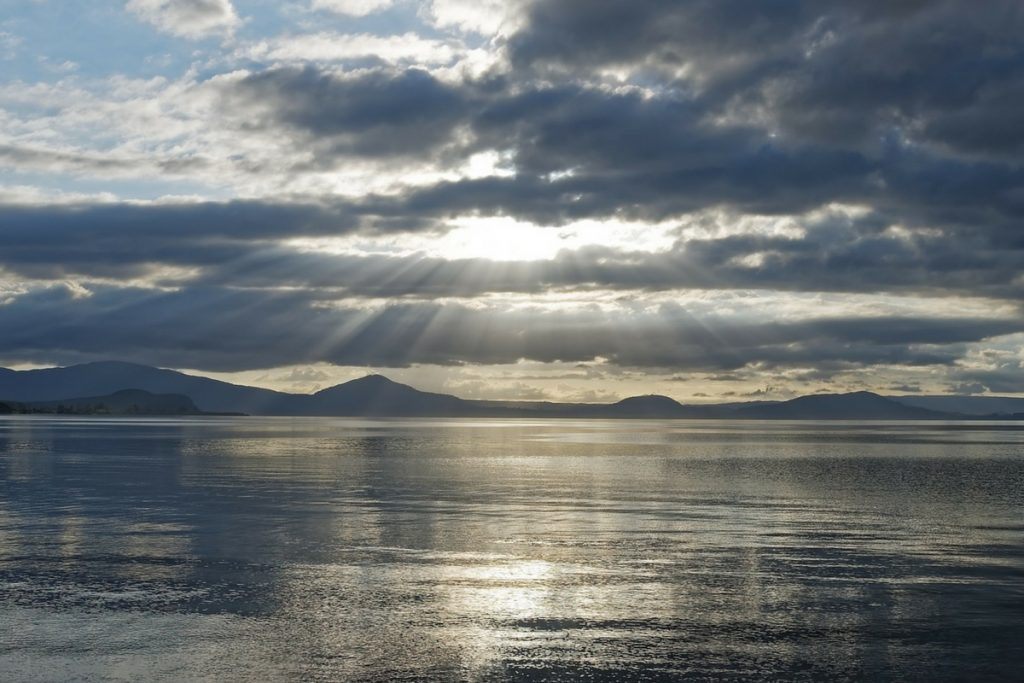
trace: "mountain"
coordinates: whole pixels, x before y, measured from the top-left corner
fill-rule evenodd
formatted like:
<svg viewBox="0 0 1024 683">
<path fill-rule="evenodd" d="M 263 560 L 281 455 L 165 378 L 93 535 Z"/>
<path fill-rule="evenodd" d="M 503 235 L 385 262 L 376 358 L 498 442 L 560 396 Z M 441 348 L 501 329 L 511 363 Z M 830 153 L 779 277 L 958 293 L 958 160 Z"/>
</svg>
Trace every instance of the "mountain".
<svg viewBox="0 0 1024 683">
<path fill-rule="evenodd" d="M 743 419 L 822 419 L 907 420 L 956 419 L 955 415 L 904 404 L 871 392 L 861 391 L 852 393 L 838 394 L 810 395 L 778 403 L 757 405 L 735 408 L 732 416 Z"/>
<path fill-rule="evenodd" d="M 371 375 L 320 391 L 307 398 L 296 396 L 296 405 L 303 404 L 304 410 L 302 414 L 334 416 L 462 416 L 478 414 L 482 411 L 472 402 L 449 395 L 423 392 L 406 385 L 395 382 L 381 375 Z"/>
<path fill-rule="evenodd" d="M 189 397 L 202 412 L 242 412 L 252 414 L 274 414 L 283 412 L 290 395 L 265 389 L 236 385 L 207 378 L 137 364 L 114 361 L 105 361 L 65 367 L 23 371 L 0 371 L 0 397 L 21 402 L 53 401 L 73 397 L 105 396 L 124 389 L 137 389 L 157 394 L 181 394 Z"/>
<path fill-rule="evenodd" d="M 651 395 L 630 397 L 613 404 L 596 404 L 467 400 L 450 395 L 421 391 L 379 375 L 371 375 L 307 395 L 292 394 L 229 383 L 174 371 L 129 363 L 106 361 L 61 368 L 21 371 L 0 368 L 0 396 L 22 403 L 66 402 L 77 396 L 93 397 L 74 401 L 95 401 L 127 389 L 156 394 L 168 394 L 190 399 L 198 412 L 243 413 L 258 415 L 481 417 L 784 419 L 887 419 L 900 420 L 1004 418 L 1021 410 L 995 410 L 982 415 L 943 411 L 868 392 L 813 395 L 782 402 L 729 403 L 714 405 L 684 405 L 667 396 Z M 1013 408 L 1019 399 L 1000 399 L 1010 403 L 990 404 Z M 975 397 L 928 397 L 958 399 Z"/>
<path fill-rule="evenodd" d="M 64 399 L 53 401 L 21 402 L 3 402 L 0 411 L 7 414 L 15 413 L 109 414 L 114 415 L 191 415 L 202 414 L 189 397 L 178 394 L 154 394 L 143 390 L 125 389 L 109 395 Z"/>
<path fill-rule="evenodd" d="M 985 416 L 995 414 L 1008 414 L 1024 412 L 1024 398 L 993 396 L 958 396 L 954 395 L 920 396 L 892 396 L 888 397 L 905 405 L 926 408 L 933 410 L 979 416 Z"/>
<path fill-rule="evenodd" d="M 329 388 L 312 395 L 283 393 L 265 389 L 238 385 L 170 370 L 116 361 L 104 361 L 60 368 L 20 371 L 0 370 L 0 396 L 22 403 L 65 401 L 72 396 L 106 396 L 123 389 L 135 389 L 156 394 L 176 394 L 189 397 L 200 412 L 230 413 L 237 412 L 255 415 L 384 416 L 470 416 L 487 412 L 474 402 L 447 395 L 423 392 L 378 375 L 373 375 Z"/>
<path fill-rule="evenodd" d="M 671 418 L 687 416 L 687 408 L 672 398 L 661 395 L 645 395 L 626 398 L 605 408 L 610 416 L 627 417 Z"/>
</svg>

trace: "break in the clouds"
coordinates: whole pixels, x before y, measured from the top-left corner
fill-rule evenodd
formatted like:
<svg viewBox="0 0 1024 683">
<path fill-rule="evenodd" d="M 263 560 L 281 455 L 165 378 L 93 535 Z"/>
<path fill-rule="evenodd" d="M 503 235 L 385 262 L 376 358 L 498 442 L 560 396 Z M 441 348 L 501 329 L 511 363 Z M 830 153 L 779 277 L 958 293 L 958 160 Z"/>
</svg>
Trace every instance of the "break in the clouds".
<svg viewBox="0 0 1024 683">
<path fill-rule="evenodd" d="M 9 364 L 51 364 L 112 357 L 202 371 L 236 373 L 285 389 L 302 377 L 327 381 L 367 367 L 480 396 L 605 398 L 646 389 L 685 398 L 846 388 L 1018 393 L 1024 381 L 1024 275 L 1024 8 L 1010 0 L 984 3 L 839 1 L 525 2 L 318 0 L 279 4 L 218 0 L 134 0 L 73 7 L 49 2 L 14 8 L 0 25 L 5 69 L 0 95 L 0 359 Z"/>
</svg>

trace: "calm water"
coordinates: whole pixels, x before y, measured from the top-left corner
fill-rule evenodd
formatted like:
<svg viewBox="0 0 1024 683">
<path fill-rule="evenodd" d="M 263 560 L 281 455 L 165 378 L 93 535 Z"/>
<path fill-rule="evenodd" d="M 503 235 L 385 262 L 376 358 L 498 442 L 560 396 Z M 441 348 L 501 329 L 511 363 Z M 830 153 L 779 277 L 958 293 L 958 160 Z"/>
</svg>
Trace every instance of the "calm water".
<svg viewBox="0 0 1024 683">
<path fill-rule="evenodd" d="M 436 680 L 915 679 L 1019 679 L 1024 662 L 1024 430 L 998 426 L 596 421 L 385 421 L 236 418 L 143 420 L 0 418 L 0 680 Z"/>
</svg>

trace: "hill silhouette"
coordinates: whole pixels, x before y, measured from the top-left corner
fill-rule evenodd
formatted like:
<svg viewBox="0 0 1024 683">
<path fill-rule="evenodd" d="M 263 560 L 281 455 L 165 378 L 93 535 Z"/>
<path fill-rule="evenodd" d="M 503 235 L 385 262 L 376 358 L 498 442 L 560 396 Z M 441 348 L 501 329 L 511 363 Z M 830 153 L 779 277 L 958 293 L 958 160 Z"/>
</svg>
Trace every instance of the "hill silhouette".
<svg viewBox="0 0 1024 683">
<path fill-rule="evenodd" d="M 424 392 L 393 381 L 381 375 L 371 375 L 320 391 L 306 398 L 304 414 L 316 415 L 379 416 L 423 416 L 468 415 L 480 412 L 471 402 L 449 395 Z"/>
<path fill-rule="evenodd" d="M 685 407 L 677 401 L 669 397 L 661 395 L 643 395 L 624 399 L 608 406 L 608 412 L 619 416 L 648 417 L 654 418 L 659 417 L 671 418 L 684 416 L 687 411 Z"/>
<path fill-rule="evenodd" d="M 23 402 L 50 401 L 78 397 L 106 396 L 125 389 L 137 389 L 156 394 L 181 394 L 189 397 L 202 412 L 241 412 L 253 414 L 275 414 L 282 411 L 289 395 L 261 388 L 242 386 L 216 380 L 148 366 L 117 361 L 102 361 L 65 367 L 0 373 L 0 397 Z"/>
<path fill-rule="evenodd" d="M 425 392 L 378 375 L 370 375 L 307 395 L 287 393 L 240 385 L 164 369 L 113 360 L 59 368 L 22 371 L 0 369 L 0 396 L 21 404 L 106 400 L 125 389 L 189 399 L 196 412 L 294 416 L 501 417 L 773 419 L 871 419 L 915 420 L 936 419 L 1013 419 L 1008 411 L 998 415 L 967 414 L 936 410 L 868 392 L 810 395 L 787 401 L 686 405 L 662 395 L 634 396 L 609 404 L 469 400 L 446 394 Z M 971 397 L 957 397 L 957 405 L 966 405 Z"/>
<path fill-rule="evenodd" d="M 986 415 L 1024 413 L 1024 398 L 996 396 L 980 396 L 936 395 L 908 396 L 903 395 L 888 397 L 905 405 L 925 408 L 945 412 L 982 416 Z"/>
<path fill-rule="evenodd" d="M 751 419 L 883 419 L 919 420 L 949 418 L 950 414 L 924 408 L 909 406 L 871 392 L 861 391 L 851 393 L 837 394 L 809 395 L 778 403 L 739 407 L 734 412 L 736 417 Z"/>
<path fill-rule="evenodd" d="M 48 401 L 20 402 L 7 401 L 0 403 L 0 412 L 6 414 L 19 413 L 103 414 L 118 415 L 197 415 L 202 413 L 189 397 L 179 394 L 156 394 L 136 389 L 125 389 L 103 396 L 80 397 Z"/>
</svg>

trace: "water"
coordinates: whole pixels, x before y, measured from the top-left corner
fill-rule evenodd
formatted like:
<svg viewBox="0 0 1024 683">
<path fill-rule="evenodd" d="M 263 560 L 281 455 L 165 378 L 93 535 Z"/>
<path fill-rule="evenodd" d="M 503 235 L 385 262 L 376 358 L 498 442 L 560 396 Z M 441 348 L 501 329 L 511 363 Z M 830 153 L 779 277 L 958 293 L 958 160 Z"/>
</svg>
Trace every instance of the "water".
<svg viewBox="0 0 1024 683">
<path fill-rule="evenodd" d="M 220 418 L 136 419 L 0 417 L 0 680 L 425 680 L 1018 679 L 1024 660 L 1024 430 L 1006 425 L 763 423 L 598 421 L 473 421 Z"/>
</svg>

